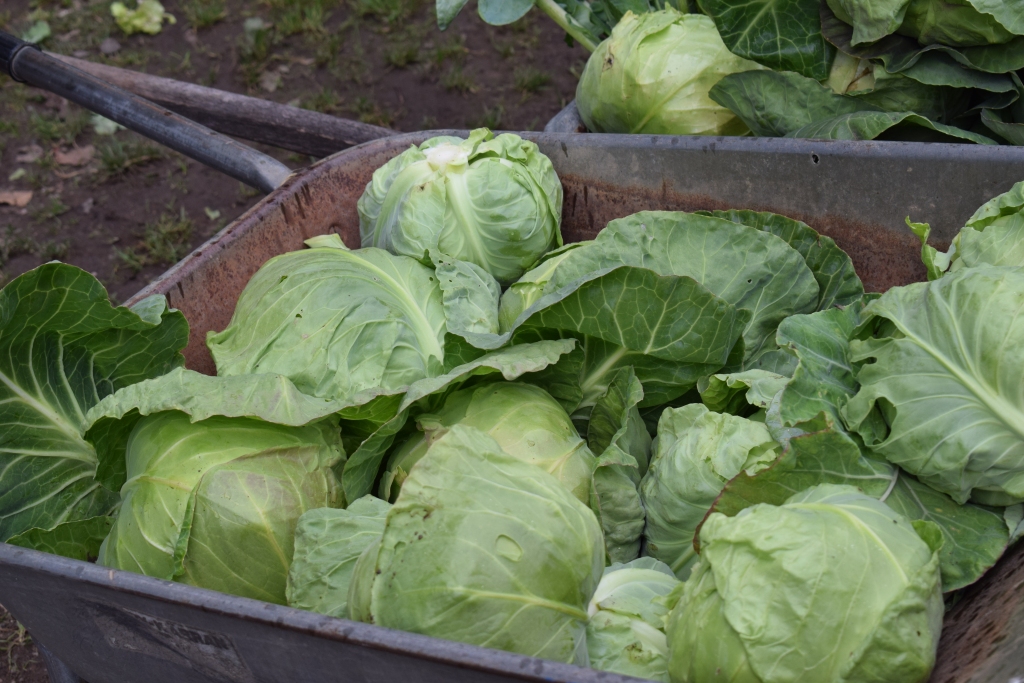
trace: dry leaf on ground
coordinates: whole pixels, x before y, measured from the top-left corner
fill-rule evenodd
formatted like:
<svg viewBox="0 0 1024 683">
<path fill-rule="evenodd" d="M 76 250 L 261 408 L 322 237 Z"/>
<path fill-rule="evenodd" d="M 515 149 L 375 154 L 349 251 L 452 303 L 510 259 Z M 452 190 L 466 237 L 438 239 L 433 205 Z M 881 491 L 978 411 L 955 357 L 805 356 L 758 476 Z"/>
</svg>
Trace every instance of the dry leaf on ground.
<svg viewBox="0 0 1024 683">
<path fill-rule="evenodd" d="M 9 205 L 17 207 L 25 207 L 31 200 L 33 196 L 33 191 L 0 191 L 0 205 Z"/>
<path fill-rule="evenodd" d="M 92 145 L 87 145 L 83 147 L 76 147 L 66 152 L 58 150 L 54 151 L 54 159 L 58 165 L 75 166 L 82 166 L 91 161 L 96 151 Z"/>
<path fill-rule="evenodd" d="M 38 160 L 43 155 L 43 149 L 38 145 L 33 144 L 29 146 L 20 148 L 17 151 L 15 159 L 16 163 L 32 163 Z"/>
</svg>

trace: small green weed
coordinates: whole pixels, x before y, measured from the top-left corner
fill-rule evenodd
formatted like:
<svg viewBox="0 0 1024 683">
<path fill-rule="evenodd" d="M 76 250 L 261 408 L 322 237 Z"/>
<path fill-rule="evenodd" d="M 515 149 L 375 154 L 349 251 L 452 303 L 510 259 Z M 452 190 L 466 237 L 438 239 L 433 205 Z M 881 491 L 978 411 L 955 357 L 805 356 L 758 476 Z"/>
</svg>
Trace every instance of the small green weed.
<svg viewBox="0 0 1024 683">
<path fill-rule="evenodd" d="M 350 5 L 354 13 L 360 17 L 373 17 L 387 24 L 398 24 L 412 16 L 419 8 L 422 0 L 350 0 Z"/>
<path fill-rule="evenodd" d="M 456 36 L 452 36 L 439 44 L 434 49 L 431 56 L 431 61 L 437 66 L 441 66 L 449 59 L 461 62 L 468 53 L 468 49 L 465 44 L 465 37 L 461 35 Z"/>
<path fill-rule="evenodd" d="M 300 106 L 305 109 L 331 114 L 339 111 L 342 100 L 335 91 L 325 86 L 316 94 L 302 101 Z"/>
<path fill-rule="evenodd" d="M 35 137 L 42 143 L 48 144 L 59 142 L 67 144 L 73 144 L 76 138 L 85 130 L 89 120 L 88 115 L 83 111 L 75 111 L 64 118 L 54 115 L 31 113 L 30 118 L 30 126 Z"/>
<path fill-rule="evenodd" d="M 493 130 L 501 129 L 506 108 L 500 103 L 490 107 L 486 107 L 480 117 L 470 124 L 472 128 L 487 128 Z"/>
<path fill-rule="evenodd" d="M 184 5 L 183 10 L 187 21 L 197 30 L 207 28 L 226 18 L 227 12 L 224 0 L 188 0 Z"/>
<path fill-rule="evenodd" d="M 194 228 L 193 221 L 188 218 L 183 207 L 177 214 L 170 210 L 164 211 L 156 220 L 146 224 L 141 240 L 136 246 L 123 249 L 115 249 L 115 254 L 121 265 L 132 271 L 133 276 L 149 265 L 171 265 L 187 255 Z"/>
<path fill-rule="evenodd" d="M 60 197 L 51 197 L 46 204 L 34 210 L 31 214 L 32 218 L 37 222 L 42 222 L 55 219 L 69 211 L 70 207 L 63 203 Z"/>
<path fill-rule="evenodd" d="M 525 95 L 529 95 L 534 94 L 549 85 L 552 79 L 550 74 L 531 66 L 520 68 L 515 70 L 514 75 L 514 87 Z"/>
<path fill-rule="evenodd" d="M 396 44 L 391 47 L 386 51 L 385 56 L 386 63 L 397 68 L 404 68 L 419 61 L 420 56 L 418 43 L 414 41 L 407 42 L 403 41 Z"/>
<path fill-rule="evenodd" d="M 131 138 L 124 140 L 116 138 L 110 142 L 100 146 L 98 152 L 103 180 L 123 174 L 134 166 L 162 158 L 164 152 L 159 148 L 140 138 Z"/>
<path fill-rule="evenodd" d="M 446 90 L 467 94 L 478 92 L 478 88 L 472 77 L 464 72 L 461 65 L 455 65 L 448 70 L 440 79 L 441 84 Z"/>
<path fill-rule="evenodd" d="M 362 122 L 386 127 L 390 127 L 396 117 L 395 115 L 379 105 L 373 98 L 364 96 L 356 99 L 354 103 L 354 112 Z"/>
</svg>

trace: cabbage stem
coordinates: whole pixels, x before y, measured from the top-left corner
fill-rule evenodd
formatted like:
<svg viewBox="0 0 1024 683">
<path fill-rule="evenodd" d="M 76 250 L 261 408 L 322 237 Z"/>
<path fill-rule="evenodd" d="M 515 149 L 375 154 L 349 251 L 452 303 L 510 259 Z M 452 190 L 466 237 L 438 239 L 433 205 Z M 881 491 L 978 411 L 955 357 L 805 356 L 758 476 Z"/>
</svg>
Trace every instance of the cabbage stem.
<svg viewBox="0 0 1024 683">
<path fill-rule="evenodd" d="M 544 12 L 570 36 L 584 47 L 590 52 L 594 52 L 597 46 L 597 44 L 587 32 L 570 16 L 566 13 L 564 9 L 553 0 L 535 0 L 535 4 Z"/>
</svg>

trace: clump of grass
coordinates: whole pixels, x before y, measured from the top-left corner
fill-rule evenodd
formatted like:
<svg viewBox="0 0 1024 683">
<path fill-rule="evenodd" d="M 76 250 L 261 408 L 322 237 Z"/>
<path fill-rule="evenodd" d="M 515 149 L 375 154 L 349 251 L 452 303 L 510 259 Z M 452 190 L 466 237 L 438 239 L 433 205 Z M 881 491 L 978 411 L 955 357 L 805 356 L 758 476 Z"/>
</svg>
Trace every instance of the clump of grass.
<svg viewBox="0 0 1024 683">
<path fill-rule="evenodd" d="M 243 35 L 239 43 L 239 69 L 243 80 L 248 88 L 252 88 L 256 86 L 270 56 L 273 43 L 273 36 L 269 26 L 257 18 L 246 19 Z"/>
<path fill-rule="evenodd" d="M 36 253 L 43 261 L 62 260 L 66 259 L 70 249 L 70 240 L 48 240 L 37 245 Z"/>
<path fill-rule="evenodd" d="M 187 217 L 183 206 L 177 214 L 172 211 L 165 211 L 154 221 L 146 224 L 141 240 L 136 246 L 123 249 L 115 249 L 115 254 L 121 265 L 132 271 L 133 275 L 137 274 L 144 268 L 151 265 L 170 265 L 178 261 L 188 253 L 194 227 L 193 221 Z"/>
<path fill-rule="evenodd" d="M 502 126 L 505 109 L 501 102 L 491 107 L 485 107 L 481 116 L 471 124 L 471 128 L 479 128 L 483 127 L 493 130 L 500 129 Z"/>
<path fill-rule="evenodd" d="M 50 198 L 46 204 L 34 210 L 31 215 L 36 222 L 42 222 L 55 219 L 69 211 L 70 207 L 63 203 L 62 198 L 54 196 Z"/>
<path fill-rule="evenodd" d="M 440 79 L 441 85 L 447 90 L 467 94 L 477 92 L 478 88 L 472 77 L 464 72 L 461 65 L 455 65 L 448 70 Z"/>
<path fill-rule="evenodd" d="M 63 118 L 53 115 L 33 113 L 30 116 L 30 125 L 35 138 L 45 144 L 61 142 L 68 145 L 73 144 L 75 140 L 85 129 L 88 124 L 89 118 L 85 112 L 80 110 L 69 114 Z"/>
<path fill-rule="evenodd" d="M 533 94 L 548 86 L 552 81 L 551 75 L 546 72 L 531 66 L 520 68 L 515 70 L 514 75 L 514 87 L 525 95 Z"/>
<path fill-rule="evenodd" d="M 507 60 L 514 55 L 515 51 L 514 43 L 509 40 L 504 40 L 493 37 L 491 39 L 491 45 L 503 60 Z"/>
<path fill-rule="evenodd" d="M 101 145 L 98 150 L 100 165 L 104 180 L 123 174 L 131 168 L 144 163 L 162 158 L 163 154 L 161 149 L 139 138 L 130 138 L 126 140 L 116 138 L 108 143 Z"/>
<path fill-rule="evenodd" d="M 396 117 L 393 113 L 382 107 L 371 97 L 362 96 L 357 98 L 354 103 L 353 109 L 359 120 L 363 122 L 386 127 L 390 127 Z"/>
<path fill-rule="evenodd" d="M 387 50 L 385 54 L 385 61 L 390 65 L 399 68 L 404 68 L 409 65 L 418 62 L 420 57 L 419 46 L 415 41 L 403 41 L 394 45 Z"/>
<path fill-rule="evenodd" d="M 422 0 L 350 0 L 350 6 L 355 14 L 360 17 L 373 17 L 387 24 L 399 24 L 412 16 L 420 8 Z"/>
<path fill-rule="evenodd" d="M 26 660 L 23 656 L 29 652 L 28 647 L 32 642 L 31 637 L 23 626 L 17 622 L 0 606 L 0 653 L 5 661 L 6 669 L 1 669 L 11 676 L 12 680 L 19 680 L 18 674 L 28 670 L 31 665 L 39 663 L 37 654 L 34 660 Z"/>
<path fill-rule="evenodd" d="M 226 18 L 227 13 L 225 4 L 223 0 L 188 0 L 184 5 L 183 10 L 187 21 L 197 30 L 207 28 Z"/>
<path fill-rule="evenodd" d="M 449 60 L 461 61 L 468 53 L 468 49 L 465 44 L 465 37 L 461 35 L 450 37 L 436 46 L 431 55 L 431 60 L 435 66 L 440 66 Z"/>
<path fill-rule="evenodd" d="M 35 242 L 30 238 L 22 236 L 12 225 L 8 224 L 5 229 L 0 235 L 0 270 L 4 267 L 10 259 L 23 254 L 34 253 L 36 248 Z"/>
<path fill-rule="evenodd" d="M 330 114 L 339 111 L 342 100 L 335 91 L 325 86 L 316 94 L 302 101 L 301 108 Z"/>
</svg>

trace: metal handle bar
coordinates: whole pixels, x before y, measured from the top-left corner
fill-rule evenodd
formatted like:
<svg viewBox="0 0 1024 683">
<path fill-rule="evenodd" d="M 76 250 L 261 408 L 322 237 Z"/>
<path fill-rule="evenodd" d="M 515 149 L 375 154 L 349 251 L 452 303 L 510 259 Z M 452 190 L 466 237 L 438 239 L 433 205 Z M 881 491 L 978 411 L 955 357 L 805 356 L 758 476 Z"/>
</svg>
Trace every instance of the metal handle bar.
<svg viewBox="0 0 1024 683">
<path fill-rule="evenodd" d="M 15 80 L 52 92 L 110 119 L 150 139 L 196 160 L 244 183 L 268 193 L 280 186 L 292 172 L 288 167 L 271 157 L 129 92 L 108 83 L 42 52 L 37 46 L 0 31 L 0 67 Z"/>
</svg>

